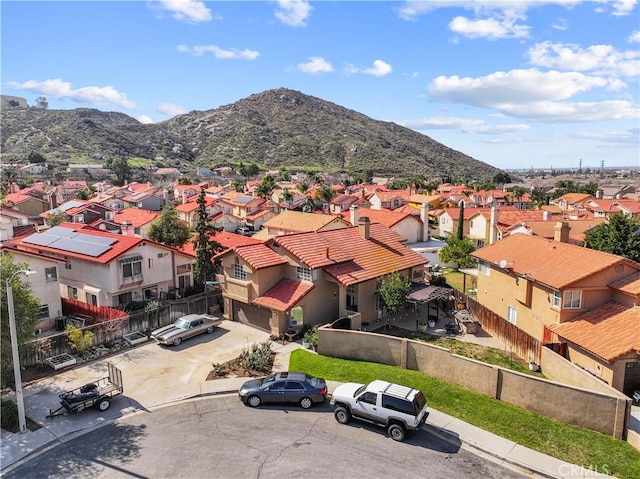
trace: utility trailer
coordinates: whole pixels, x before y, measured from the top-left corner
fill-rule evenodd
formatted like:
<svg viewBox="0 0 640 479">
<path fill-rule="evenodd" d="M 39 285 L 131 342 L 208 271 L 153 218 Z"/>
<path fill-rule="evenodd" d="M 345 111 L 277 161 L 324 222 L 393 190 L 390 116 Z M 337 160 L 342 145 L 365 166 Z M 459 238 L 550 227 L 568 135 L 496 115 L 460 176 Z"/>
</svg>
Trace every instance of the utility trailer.
<svg viewBox="0 0 640 479">
<path fill-rule="evenodd" d="M 69 413 L 77 413 L 90 407 L 94 407 L 103 412 L 110 408 L 111 397 L 112 398 L 123 393 L 122 371 L 112 364 L 108 362 L 108 377 L 98 379 L 97 381 L 90 383 L 59 395 L 61 407 L 54 411 L 50 410 L 46 418 L 52 418 Z"/>
</svg>

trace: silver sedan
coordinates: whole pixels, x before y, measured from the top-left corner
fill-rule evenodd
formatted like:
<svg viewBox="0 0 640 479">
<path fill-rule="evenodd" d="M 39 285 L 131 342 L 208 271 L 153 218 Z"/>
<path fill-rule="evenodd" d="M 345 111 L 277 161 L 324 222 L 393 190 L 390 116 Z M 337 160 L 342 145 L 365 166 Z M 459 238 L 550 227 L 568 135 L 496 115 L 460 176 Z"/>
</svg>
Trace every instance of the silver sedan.
<svg viewBox="0 0 640 479">
<path fill-rule="evenodd" d="M 205 332 L 208 334 L 212 333 L 217 326 L 223 321 L 220 318 L 204 314 L 189 314 L 178 319 L 171 325 L 160 328 L 152 332 L 151 337 L 161 344 L 178 346 L 183 340 Z"/>
</svg>

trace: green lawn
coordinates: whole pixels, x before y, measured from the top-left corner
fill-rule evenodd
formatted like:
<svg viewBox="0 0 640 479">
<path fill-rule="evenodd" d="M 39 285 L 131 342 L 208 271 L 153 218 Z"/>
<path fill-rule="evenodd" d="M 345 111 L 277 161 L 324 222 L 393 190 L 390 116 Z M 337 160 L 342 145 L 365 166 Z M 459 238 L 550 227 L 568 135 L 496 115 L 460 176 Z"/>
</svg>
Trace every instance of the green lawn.
<svg viewBox="0 0 640 479">
<path fill-rule="evenodd" d="M 302 371 L 329 380 L 344 382 L 348 381 L 366 383 L 374 379 L 381 379 L 402 384 L 422 390 L 425 394 L 430 406 L 440 411 L 527 447 L 568 462 L 600 471 L 606 471 L 622 478 L 636 479 L 640 477 L 640 452 L 627 443 L 593 431 L 563 423 L 468 390 L 460 386 L 415 371 L 369 362 L 345 360 L 318 355 L 299 349 L 292 352 L 289 366 L 290 370 Z"/>
</svg>

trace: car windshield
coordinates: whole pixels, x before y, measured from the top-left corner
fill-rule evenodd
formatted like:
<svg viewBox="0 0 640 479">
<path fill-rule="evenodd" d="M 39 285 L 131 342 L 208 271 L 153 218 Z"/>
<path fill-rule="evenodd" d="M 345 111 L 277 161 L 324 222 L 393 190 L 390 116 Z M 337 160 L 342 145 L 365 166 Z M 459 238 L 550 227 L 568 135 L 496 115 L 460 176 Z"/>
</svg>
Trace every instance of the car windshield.
<svg viewBox="0 0 640 479">
<path fill-rule="evenodd" d="M 186 321 L 182 319 L 179 319 L 173 324 L 177 327 L 183 329 L 189 329 L 189 322 Z"/>
<path fill-rule="evenodd" d="M 318 387 L 319 383 L 319 379 L 315 377 L 307 375 L 306 376 L 306 382 L 312 386 L 313 387 Z"/>
<path fill-rule="evenodd" d="M 261 383 L 261 387 L 262 386 L 266 385 L 275 381 L 276 377 L 275 373 L 262 379 Z"/>
<path fill-rule="evenodd" d="M 358 388 L 355 392 L 353 397 L 357 397 L 358 396 L 365 391 L 366 387 L 366 385 L 362 385 L 362 386 Z"/>
</svg>

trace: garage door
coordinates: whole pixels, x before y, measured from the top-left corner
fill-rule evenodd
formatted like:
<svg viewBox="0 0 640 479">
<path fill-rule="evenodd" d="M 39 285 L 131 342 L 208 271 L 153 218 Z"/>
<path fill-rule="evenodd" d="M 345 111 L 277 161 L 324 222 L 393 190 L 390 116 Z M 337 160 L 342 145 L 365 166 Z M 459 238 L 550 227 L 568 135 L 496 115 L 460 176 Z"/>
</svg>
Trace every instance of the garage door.
<svg viewBox="0 0 640 479">
<path fill-rule="evenodd" d="M 234 301 L 233 306 L 233 318 L 241 323 L 253 326 L 268 332 L 271 332 L 270 324 L 271 310 Z"/>
<path fill-rule="evenodd" d="M 624 380 L 623 393 L 629 396 L 631 396 L 635 390 L 640 390 L 640 363 L 628 362 L 630 363 L 626 363 Z"/>
</svg>

